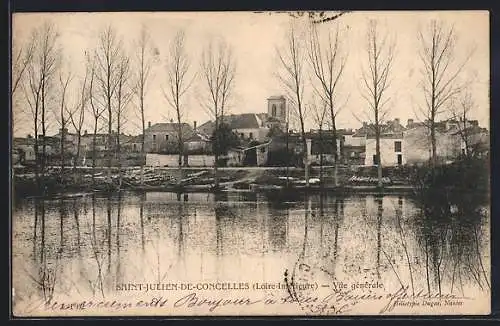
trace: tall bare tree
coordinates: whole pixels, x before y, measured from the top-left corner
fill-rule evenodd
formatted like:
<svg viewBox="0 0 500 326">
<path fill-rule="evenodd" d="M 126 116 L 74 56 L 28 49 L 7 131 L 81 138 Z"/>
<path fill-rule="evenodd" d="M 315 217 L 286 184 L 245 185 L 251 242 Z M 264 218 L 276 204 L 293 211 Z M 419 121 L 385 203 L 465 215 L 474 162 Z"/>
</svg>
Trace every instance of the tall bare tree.
<svg viewBox="0 0 500 326">
<path fill-rule="evenodd" d="M 324 152 L 325 139 L 324 138 L 324 129 L 327 121 L 328 105 L 323 101 L 321 99 L 319 104 L 313 99 L 311 106 L 313 118 L 315 124 L 318 128 L 319 138 L 320 160 L 320 168 L 319 177 L 322 188 L 324 184 L 323 179 Z M 334 148 L 336 152 L 336 145 Z"/>
<path fill-rule="evenodd" d="M 130 87 L 130 59 L 124 51 L 121 51 L 120 60 L 118 68 L 117 81 L 117 88 L 115 93 L 116 101 L 116 157 L 118 162 L 119 174 L 119 187 L 122 183 L 122 164 L 121 141 L 120 137 L 126 121 L 127 109 L 134 93 L 134 89 Z"/>
<path fill-rule="evenodd" d="M 89 83 L 88 96 L 90 104 L 90 112 L 92 116 L 93 129 L 92 146 L 92 184 L 95 185 L 95 170 L 96 166 L 97 154 L 97 134 L 99 125 L 99 121 L 102 117 L 106 109 L 104 105 L 100 105 L 97 99 L 98 98 L 96 89 L 99 85 L 96 85 L 96 61 L 95 54 L 88 57 L 88 61 L 90 71 L 89 74 Z"/>
<path fill-rule="evenodd" d="M 177 125 L 177 138 L 178 156 L 179 178 L 178 182 L 180 182 L 182 174 L 182 165 L 184 154 L 184 139 L 185 137 L 182 122 L 183 117 L 185 113 L 185 109 L 183 106 L 183 98 L 190 87 L 194 79 L 188 76 L 188 72 L 190 68 L 191 63 L 185 48 L 185 34 L 182 30 L 177 32 L 174 38 L 171 42 L 166 65 L 167 66 L 168 84 L 168 91 L 164 92 L 165 98 L 175 113 Z"/>
<path fill-rule="evenodd" d="M 22 85 L 24 95 L 30 109 L 33 118 L 35 138 L 34 149 L 36 161 L 36 175 L 38 180 L 39 172 L 43 172 L 45 168 L 47 155 L 46 146 L 46 134 L 48 127 L 48 108 L 50 99 L 54 96 L 54 81 L 60 60 L 60 49 L 57 42 L 58 34 L 55 27 L 51 22 L 47 21 L 43 25 L 32 30 L 31 37 L 34 43 L 33 48 L 33 57 L 27 64 L 27 76 L 26 81 Z M 42 151 L 41 156 L 38 149 L 41 141 Z M 41 139 L 39 139 L 39 126 L 42 131 Z"/>
<path fill-rule="evenodd" d="M 388 39 L 388 34 L 381 35 L 377 28 L 377 21 L 371 20 L 368 25 L 366 49 L 368 67 L 363 69 L 362 74 L 362 79 L 364 88 L 362 94 L 363 98 L 368 102 L 368 110 L 367 115 L 373 127 L 372 133 L 375 133 L 378 186 L 382 188 L 382 160 L 380 148 L 380 140 L 382 132 L 381 127 L 388 112 L 387 104 L 390 99 L 387 92 L 391 84 L 390 79 L 393 63 L 395 42 Z"/>
<path fill-rule="evenodd" d="M 135 55 L 137 73 L 136 78 L 135 94 L 138 101 L 138 112 L 140 116 L 141 130 L 142 135 L 141 138 L 141 185 L 144 181 L 144 165 L 146 160 L 145 147 L 145 133 L 146 129 L 145 112 L 145 101 L 151 75 L 151 70 L 155 61 L 156 54 L 153 48 L 150 35 L 147 29 L 143 26 L 140 33 L 139 38 L 136 45 L 137 51 Z"/>
<path fill-rule="evenodd" d="M 75 131 L 77 139 L 76 144 L 76 152 L 75 157 L 73 163 L 73 173 L 75 181 L 77 177 L 76 170 L 78 163 L 80 159 L 81 149 L 82 130 L 85 120 L 85 113 L 90 94 L 89 83 L 90 74 L 92 74 L 91 65 L 88 59 L 85 66 L 85 73 L 83 79 L 80 83 L 78 87 L 78 94 L 75 105 L 68 110 L 68 117 L 71 124 Z"/>
<path fill-rule="evenodd" d="M 431 166 L 435 167 L 437 163 L 436 128 L 437 120 L 446 109 L 450 102 L 463 88 L 465 84 L 461 83 L 459 79 L 461 72 L 472 54 L 472 50 L 462 62 L 457 64 L 455 56 L 456 54 L 456 43 L 457 37 L 454 28 L 446 26 L 442 21 L 432 20 L 426 27 L 418 32 L 418 39 L 420 43 L 420 48 L 419 55 L 423 68 L 421 71 L 422 77 L 420 85 L 423 93 L 425 104 L 420 110 L 424 115 L 426 119 L 426 126 L 429 130 L 431 146 Z"/>
<path fill-rule="evenodd" d="M 104 106 L 107 113 L 106 117 L 108 129 L 107 146 L 107 152 L 108 182 L 111 182 L 111 174 L 113 147 L 113 99 L 119 83 L 119 74 L 121 59 L 122 42 L 117 35 L 115 30 L 112 26 L 108 26 L 100 32 L 98 43 L 95 53 L 95 57 L 97 61 L 96 70 L 96 76 L 98 97 L 101 103 L 99 104 Z"/>
<path fill-rule="evenodd" d="M 232 53 L 232 48 L 223 41 L 219 41 L 215 47 L 212 41 L 203 49 L 202 55 L 201 72 L 206 95 L 205 99 L 205 106 L 210 115 L 214 118 L 215 124 L 215 135 L 216 149 L 219 141 L 218 133 L 219 127 L 223 121 L 226 107 L 233 94 L 235 79 L 236 67 L 236 63 Z M 215 187 L 218 188 L 219 184 L 219 180 L 217 170 L 219 156 L 217 151 L 214 151 L 215 160 L 214 169 L 214 175 Z"/>
<path fill-rule="evenodd" d="M 22 80 L 25 76 L 28 69 L 27 69 L 30 63 L 33 59 L 35 49 L 36 41 L 37 40 L 33 37 L 37 34 L 32 34 L 30 39 L 26 44 L 18 46 L 16 42 L 13 45 L 12 53 L 14 56 L 12 57 L 11 96 L 15 94 L 18 89 L 19 85 L 22 84 Z"/>
<path fill-rule="evenodd" d="M 281 68 L 277 74 L 279 79 L 285 88 L 292 107 L 295 111 L 299 121 L 301 133 L 301 138 L 303 150 L 303 159 L 305 167 L 305 176 L 306 186 L 309 187 L 309 161 L 307 143 L 305 131 L 306 108 L 304 104 L 304 91 L 305 87 L 304 74 L 305 74 L 304 67 L 305 56 L 304 45 L 302 36 L 298 33 L 293 23 L 291 23 L 286 40 L 286 43 L 283 49 L 276 48 L 277 56 L 279 60 Z"/>
<path fill-rule="evenodd" d="M 336 117 L 340 110 L 336 106 L 336 102 L 339 82 L 343 74 L 347 56 L 342 53 L 342 47 L 341 38 L 338 25 L 336 27 L 335 34 L 328 32 L 328 39 L 326 45 L 323 46 L 317 23 L 311 22 L 310 27 L 310 35 L 308 41 L 308 58 L 314 74 L 314 78 L 316 82 L 312 84 L 316 93 L 324 103 L 328 105 L 333 140 L 334 160 L 334 180 L 336 187 L 338 184 L 338 155 L 337 140 L 338 138 L 336 126 Z M 319 87 L 315 85 L 319 83 Z"/>
<path fill-rule="evenodd" d="M 28 67 L 33 59 L 36 41 L 32 32 L 30 39 L 25 43 L 19 44 L 18 41 L 12 42 L 12 51 L 11 74 L 11 89 L 10 91 L 12 107 L 11 115 L 12 121 L 12 130 L 14 133 L 19 130 L 29 112 L 27 112 L 23 109 L 24 105 L 21 101 L 22 97 L 18 90 L 23 91 L 23 84 L 26 80 L 28 73 Z"/>
<path fill-rule="evenodd" d="M 71 73 L 68 73 L 65 77 L 61 72 L 59 75 L 60 103 L 58 112 L 56 114 L 56 121 L 57 119 L 61 128 L 60 132 L 61 136 L 60 143 L 60 152 L 61 176 L 60 174 L 61 180 L 64 180 L 65 156 L 66 147 L 65 149 L 65 143 L 67 139 L 67 129 L 69 121 L 69 117 L 67 115 L 68 108 L 67 103 L 67 89 L 72 79 Z"/>
</svg>

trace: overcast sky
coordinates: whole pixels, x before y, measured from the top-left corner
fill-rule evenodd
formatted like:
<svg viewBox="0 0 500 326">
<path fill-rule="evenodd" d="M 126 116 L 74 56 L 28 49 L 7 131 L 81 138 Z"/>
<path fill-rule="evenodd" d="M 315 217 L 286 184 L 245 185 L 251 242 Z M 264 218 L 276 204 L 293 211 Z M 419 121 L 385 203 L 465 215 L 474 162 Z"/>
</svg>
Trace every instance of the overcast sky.
<svg viewBox="0 0 500 326">
<path fill-rule="evenodd" d="M 17 46 L 26 40 L 32 28 L 39 26 L 46 20 L 54 22 L 60 34 L 59 41 L 63 49 L 66 70 L 68 66 L 77 78 L 81 78 L 84 65 L 83 53 L 96 47 L 98 33 L 110 23 L 117 31 L 131 52 L 134 41 L 138 36 L 143 23 L 148 29 L 155 46 L 159 52 L 160 63 L 155 66 L 146 101 L 146 118 L 153 123 L 167 121 L 175 114 L 165 101 L 162 90 L 168 84 L 164 65 L 169 43 L 180 28 L 186 32 L 186 44 L 192 63 L 193 73 L 200 67 L 200 52 L 209 39 L 215 37 L 223 38 L 232 46 L 237 63 L 237 72 L 235 82 L 235 95 L 231 113 L 266 112 L 268 96 L 283 94 L 283 89 L 275 75 L 278 69 L 275 48 L 282 46 L 291 19 L 289 15 L 280 13 L 222 12 L 154 13 L 15 13 L 13 19 L 13 43 Z M 419 44 L 417 38 L 417 31 L 435 18 L 454 25 L 458 37 L 456 54 L 457 62 L 461 61 L 473 47 L 475 52 L 464 70 L 464 77 L 474 80 L 471 88 L 476 107 L 472 114 L 472 118 L 478 119 L 482 126 L 489 127 L 489 18 L 486 11 L 409 12 L 405 11 L 383 12 L 351 12 L 343 16 L 339 20 L 321 25 L 321 32 L 338 27 L 343 34 L 344 46 L 348 57 L 346 67 L 339 90 L 339 104 L 349 99 L 338 115 L 337 128 L 357 128 L 361 125 L 359 118 L 367 105 L 361 94 L 361 68 L 366 65 L 366 32 L 369 19 L 378 19 L 381 32 L 387 32 L 397 42 L 392 74 L 390 118 L 399 118 L 405 123 L 408 118 L 419 119 L 417 106 L 424 100 L 418 84 L 422 76 L 420 72 L 422 66 L 418 56 Z M 185 120 L 191 124 L 195 120 L 200 124 L 210 119 L 209 114 L 202 109 L 195 94 L 200 85 L 198 80 L 186 97 L 187 114 Z M 13 128 L 17 136 L 32 132 L 28 119 Z M 137 134 L 139 122 L 132 114 L 125 132 Z M 13 107 L 14 112 L 20 112 L 19 107 Z M 311 118 L 307 127 L 313 127 Z M 53 123 L 51 132 L 58 127 Z"/>
</svg>

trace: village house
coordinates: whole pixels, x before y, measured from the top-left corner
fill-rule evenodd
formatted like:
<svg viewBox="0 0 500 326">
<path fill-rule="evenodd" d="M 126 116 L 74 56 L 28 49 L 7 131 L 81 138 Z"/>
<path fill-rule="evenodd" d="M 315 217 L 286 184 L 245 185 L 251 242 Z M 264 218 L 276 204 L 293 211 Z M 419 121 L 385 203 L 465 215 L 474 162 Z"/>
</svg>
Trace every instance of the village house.
<svg viewBox="0 0 500 326">
<path fill-rule="evenodd" d="M 488 148 L 489 137 L 487 132 L 484 128 L 480 128 L 477 120 L 472 120 L 465 122 L 452 119 L 441 121 L 435 123 L 436 147 L 436 155 L 439 161 L 444 162 L 449 162 L 466 153 L 465 144 L 467 139 L 470 151 L 474 148 L 483 148 L 483 151 Z M 423 122 L 415 122 L 409 118 L 404 136 L 405 150 L 404 155 L 408 164 L 421 164 L 429 161 L 432 155 L 431 147 L 432 148 L 429 125 L 429 121 Z"/>
<path fill-rule="evenodd" d="M 365 123 L 363 126 L 365 135 L 365 157 L 364 166 L 372 166 L 380 164 L 383 166 L 400 166 L 406 164 L 406 158 L 403 149 L 403 135 L 405 128 L 401 125 L 400 121 L 397 117 L 396 119 L 389 121 L 384 124 L 380 125 L 380 159 L 376 154 L 376 145 L 375 126 L 372 124 L 369 125 Z"/>
<path fill-rule="evenodd" d="M 178 143 L 178 124 L 172 121 L 168 123 L 157 123 L 151 126 L 151 122 L 148 122 L 148 127 L 145 131 L 145 148 L 147 153 L 177 154 L 179 152 Z M 193 128 L 187 123 L 181 123 L 181 137 L 183 141 L 192 137 L 193 133 Z"/>
<path fill-rule="evenodd" d="M 242 114 L 236 114 L 228 115 L 223 118 L 224 123 L 228 124 L 230 129 L 239 136 L 242 140 L 252 140 L 263 141 L 267 136 L 269 129 L 261 119 L 258 114 L 252 113 L 246 113 Z M 215 122 L 209 121 L 200 126 L 198 129 L 206 135 L 210 137 L 213 133 L 215 128 Z"/>
<path fill-rule="evenodd" d="M 210 138 L 206 135 L 194 129 L 193 135 L 185 140 L 184 145 L 184 149 L 188 154 L 192 154 L 211 153 L 212 151 L 211 143 Z"/>
<path fill-rule="evenodd" d="M 31 162 L 35 162 L 36 157 L 34 147 L 35 142 L 34 138 L 30 135 L 25 138 L 21 137 L 17 137 L 13 138 L 12 147 L 12 151 L 18 155 L 18 162 L 22 164 Z"/>
</svg>

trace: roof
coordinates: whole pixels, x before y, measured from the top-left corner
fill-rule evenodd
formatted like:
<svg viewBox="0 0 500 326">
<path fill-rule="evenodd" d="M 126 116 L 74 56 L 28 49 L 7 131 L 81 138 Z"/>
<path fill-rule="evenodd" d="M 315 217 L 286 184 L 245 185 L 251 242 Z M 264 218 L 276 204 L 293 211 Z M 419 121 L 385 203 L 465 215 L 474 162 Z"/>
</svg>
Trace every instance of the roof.
<svg viewBox="0 0 500 326">
<path fill-rule="evenodd" d="M 192 141 L 203 141 L 207 142 L 210 141 L 209 137 L 206 135 L 202 133 L 198 132 L 195 131 L 191 137 L 190 137 L 186 140 L 187 142 Z"/>
<path fill-rule="evenodd" d="M 126 143 L 142 143 L 142 134 L 140 135 L 132 136 L 127 136 L 130 138 L 126 140 Z"/>
<path fill-rule="evenodd" d="M 382 134 L 380 135 L 380 139 L 402 139 L 403 137 L 403 132 L 397 132 L 399 133 L 394 133 Z M 368 137 L 366 138 L 371 139 L 375 139 L 375 135 L 371 134 L 370 134 L 366 136 Z"/>
<path fill-rule="evenodd" d="M 228 124 L 231 129 L 254 129 L 262 127 L 262 119 L 258 116 L 263 114 L 247 113 L 243 114 L 237 114 L 227 115 L 223 117 L 224 122 Z M 215 123 L 212 121 L 206 121 L 196 129 L 208 135 L 211 135 L 215 127 Z"/>
<path fill-rule="evenodd" d="M 399 135 L 401 133 L 406 129 L 399 122 L 397 123 L 394 121 L 388 121 L 384 124 L 380 124 L 380 130 L 381 134 L 385 134 L 386 135 L 391 134 L 395 134 Z M 368 124 L 364 123 L 362 127 L 357 130 L 353 135 L 353 137 L 364 137 L 373 138 L 375 135 L 375 125 L 372 123 Z"/>
<path fill-rule="evenodd" d="M 267 99 L 270 100 L 282 100 L 286 98 L 282 95 L 274 95 L 272 96 L 271 96 Z"/>
<path fill-rule="evenodd" d="M 482 128 L 477 126 L 473 126 L 463 129 L 459 129 L 453 132 L 452 134 L 455 135 L 460 134 L 463 132 L 467 133 L 469 135 L 481 134 L 481 133 L 486 135 L 487 133 L 488 135 L 488 131 L 486 128 Z"/>
<path fill-rule="evenodd" d="M 16 137 L 12 139 L 12 142 L 13 146 L 26 146 L 33 145 L 35 141 L 34 142 L 34 138 L 26 138 L 20 137 Z"/>
<path fill-rule="evenodd" d="M 179 124 L 172 122 L 168 122 L 170 123 L 157 123 L 147 128 L 146 127 L 146 132 L 173 132 L 177 131 L 178 125 Z M 183 131 L 184 132 L 188 132 L 192 131 L 192 129 L 190 125 L 186 123 L 181 123 L 181 127 Z"/>
<path fill-rule="evenodd" d="M 224 117 L 224 121 L 228 123 L 230 125 L 231 129 L 241 129 L 260 128 L 261 126 L 261 121 L 256 114 L 239 114 L 237 115 L 230 115 L 226 117 Z"/>
</svg>

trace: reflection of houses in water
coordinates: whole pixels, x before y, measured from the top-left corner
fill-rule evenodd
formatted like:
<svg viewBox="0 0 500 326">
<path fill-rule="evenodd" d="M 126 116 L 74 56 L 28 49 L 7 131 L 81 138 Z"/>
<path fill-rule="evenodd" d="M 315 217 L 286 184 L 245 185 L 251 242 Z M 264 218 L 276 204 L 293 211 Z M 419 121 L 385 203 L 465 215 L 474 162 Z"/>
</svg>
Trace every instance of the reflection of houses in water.
<svg viewBox="0 0 500 326">
<path fill-rule="evenodd" d="M 288 224 L 289 212 L 287 208 L 285 211 L 272 211 L 272 209 L 269 209 L 270 216 L 267 220 L 267 229 L 269 246 L 271 250 L 276 251 L 280 251 L 286 248 L 287 244 L 288 232 Z"/>
</svg>

